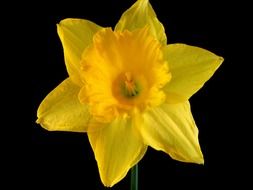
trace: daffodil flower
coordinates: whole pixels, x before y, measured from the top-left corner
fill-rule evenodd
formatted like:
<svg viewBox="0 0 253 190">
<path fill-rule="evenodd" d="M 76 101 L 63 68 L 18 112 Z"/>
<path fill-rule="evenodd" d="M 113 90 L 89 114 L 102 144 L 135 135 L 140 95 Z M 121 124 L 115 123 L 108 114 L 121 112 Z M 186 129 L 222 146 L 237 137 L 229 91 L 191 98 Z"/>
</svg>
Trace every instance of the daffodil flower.
<svg viewBox="0 0 253 190">
<path fill-rule="evenodd" d="M 63 46 L 65 62 L 69 77 L 60 84 L 42 101 L 37 114 L 38 118 L 37 122 L 44 128 L 50 131 L 64 131 L 87 132 L 97 163 L 102 183 L 106 186 L 112 186 L 125 177 L 130 168 L 139 162 L 145 154 L 148 146 L 165 152 L 173 159 L 185 162 L 203 164 L 204 160 L 198 140 L 198 131 L 190 109 L 189 98 L 201 88 L 207 80 L 211 77 L 222 62 L 223 58 L 201 48 L 183 44 L 168 44 L 163 26 L 159 21 L 148 0 L 137 0 L 121 17 L 115 28 L 104 28 L 84 19 L 64 19 L 56 27 Z"/>
</svg>

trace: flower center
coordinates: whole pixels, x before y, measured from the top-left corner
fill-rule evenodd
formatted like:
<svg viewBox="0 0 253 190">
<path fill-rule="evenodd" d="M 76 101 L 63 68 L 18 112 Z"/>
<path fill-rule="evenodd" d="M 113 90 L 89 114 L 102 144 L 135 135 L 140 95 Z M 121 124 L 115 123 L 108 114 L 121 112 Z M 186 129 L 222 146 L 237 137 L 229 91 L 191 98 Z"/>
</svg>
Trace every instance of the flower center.
<svg viewBox="0 0 253 190">
<path fill-rule="evenodd" d="M 140 106 L 143 102 L 142 100 L 145 99 L 145 92 L 146 94 L 148 89 L 147 85 L 147 81 L 145 77 L 140 73 L 137 73 L 129 71 L 123 71 L 113 80 L 111 89 L 112 95 L 120 104 L 120 108 L 127 110 L 132 109 L 130 108 L 134 106 L 136 107 Z"/>
<path fill-rule="evenodd" d="M 139 92 L 138 86 L 136 82 L 134 80 L 132 76 L 131 72 L 126 72 L 125 75 L 125 79 L 123 89 L 123 93 L 127 98 L 131 98 L 137 96 Z"/>
</svg>

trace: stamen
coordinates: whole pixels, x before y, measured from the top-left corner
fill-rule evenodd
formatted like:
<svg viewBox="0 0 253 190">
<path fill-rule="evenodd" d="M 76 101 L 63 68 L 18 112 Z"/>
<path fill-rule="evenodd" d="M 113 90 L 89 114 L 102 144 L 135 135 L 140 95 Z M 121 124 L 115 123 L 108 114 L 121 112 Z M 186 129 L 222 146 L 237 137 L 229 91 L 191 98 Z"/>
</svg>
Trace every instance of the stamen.
<svg viewBox="0 0 253 190">
<path fill-rule="evenodd" d="M 126 95 L 130 97 L 136 96 L 138 93 L 137 87 L 135 82 L 134 81 L 131 73 L 130 72 L 126 72 L 125 75 L 125 80 L 126 78 L 125 83 Z"/>
</svg>

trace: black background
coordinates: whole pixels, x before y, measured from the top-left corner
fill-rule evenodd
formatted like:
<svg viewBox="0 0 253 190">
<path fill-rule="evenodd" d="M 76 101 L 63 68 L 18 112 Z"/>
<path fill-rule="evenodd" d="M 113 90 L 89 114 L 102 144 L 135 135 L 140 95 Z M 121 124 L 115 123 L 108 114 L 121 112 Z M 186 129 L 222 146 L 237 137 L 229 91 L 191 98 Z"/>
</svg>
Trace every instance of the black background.
<svg viewBox="0 0 253 190">
<path fill-rule="evenodd" d="M 171 189 L 183 187 L 202 189 L 219 187 L 223 185 L 236 184 L 244 185 L 245 183 L 240 181 L 238 176 L 242 175 L 245 168 L 244 163 L 239 155 L 244 155 L 242 147 L 239 143 L 241 137 L 235 136 L 240 130 L 235 118 L 237 110 L 235 108 L 238 102 L 233 99 L 239 88 L 235 76 L 239 69 L 234 63 L 238 61 L 235 56 L 235 44 L 239 39 L 235 37 L 236 30 L 240 27 L 240 21 L 236 20 L 234 5 L 230 3 L 225 6 L 215 1 L 190 2 L 182 1 L 175 2 L 150 0 L 153 7 L 159 19 L 164 25 L 169 43 L 175 43 L 179 42 L 204 48 L 224 57 L 225 61 L 213 76 L 198 93 L 193 96 L 190 100 L 192 108 L 192 112 L 199 130 L 199 138 L 205 160 L 205 165 L 188 164 L 172 160 L 167 154 L 149 148 L 146 154 L 139 164 L 139 189 Z M 56 23 L 65 18 L 81 18 L 90 20 L 102 26 L 109 26 L 114 27 L 123 12 L 133 4 L 134 0 L 109 0 L 105 1 L 87 1 L 79 2 L 73 1 L 57 3 L 40 3 L 34 4 L 34 14 L 36 21 L 33 25 L 30 38 L 34 41 L 36 51 L 32 57 L 36 57 L 32 69 L 31 83 L 32 93 L 32 113 L 30 163 L 32 170 L 30 180 L 38 187 L 55 188 L 68 187 L 72 189 L 105 189 L 100 180 L 95 159 L 86 134 L 63 132 L 48 132 L 35 123 L 37 109 L 40 103 L 49 92 L 68 76 L 65 68 L 62 47 L 56 31 Z M 111 189 L 129 190 L 130 176 L 128 175 L 121 181 Z M 240 10 L 239 5 L 236 10 Z"/>
</svg>

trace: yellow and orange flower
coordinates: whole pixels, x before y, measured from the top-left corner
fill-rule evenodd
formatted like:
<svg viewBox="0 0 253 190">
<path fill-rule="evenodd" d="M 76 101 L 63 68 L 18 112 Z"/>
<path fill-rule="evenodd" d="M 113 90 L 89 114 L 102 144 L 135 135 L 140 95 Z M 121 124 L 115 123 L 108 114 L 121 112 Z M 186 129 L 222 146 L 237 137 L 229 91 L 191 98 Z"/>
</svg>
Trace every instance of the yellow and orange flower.
<svg viewBox="0 0 253 190">
<path fill-rule="evenodd" d="M 114 29 L 101 27 L 89 21 L 81 19 L 64 19 L 56 27 L 63 46 L 65 61 L 69 77 L 60 84 L 42 101 L 37 114 L 38 118 L 37 122 L 46 129 L 52 131 L 64 131 L 87 132 L 89 140 L 96 158 L 101 179 L 105 186 L 112 186 L 126 176 L 128 170 L 141 160 L 149 146 L 167 153 L 174 159 L 185 162 L 189 162 L 203 164 L 204 160 L 198 141 L 198 131 L 190 110 L 189 98 L 202 87 L 207 80 L 211 77 L 224 59 L 204 49 L 183 44 L 171 44 L 167 45 L 167 41 L 163 26 L 159 21 L 148 0 L 139 0 L 124 13 Z"/>
</svg>

